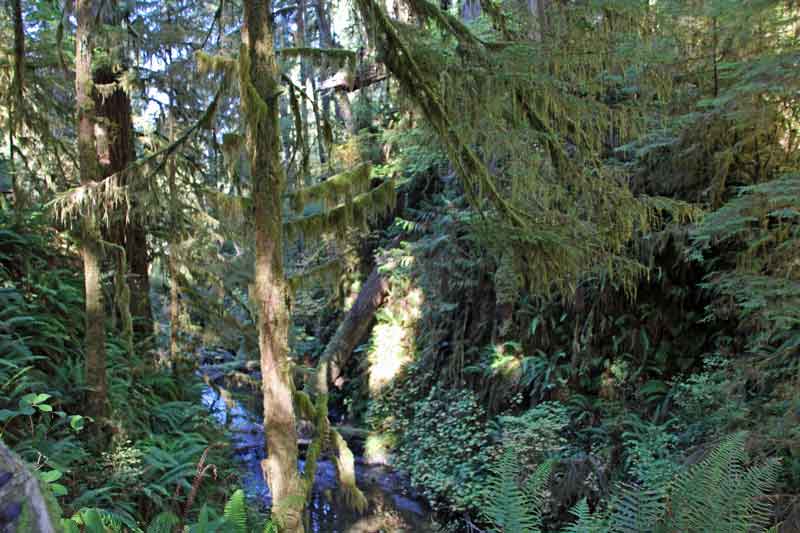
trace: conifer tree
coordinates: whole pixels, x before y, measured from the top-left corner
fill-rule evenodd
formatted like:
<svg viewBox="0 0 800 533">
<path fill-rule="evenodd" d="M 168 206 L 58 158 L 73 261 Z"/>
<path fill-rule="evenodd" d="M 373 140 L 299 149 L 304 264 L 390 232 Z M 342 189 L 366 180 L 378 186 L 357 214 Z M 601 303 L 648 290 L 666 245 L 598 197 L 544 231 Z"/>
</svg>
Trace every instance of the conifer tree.
<svg viewBox="0 0 800 533">
<path fill-rule="evenodd" d="M 105 415 L 107 407 L 106 357 L 105 348 L 105 318 L 101 282 L 102 249 L 98 227 L 90 208 L 84 215 L 82 222 L 82 253 L 84 268 L 86 319 L 85 347 L 86 353 L 85 377 L 89 392 L 87 411 L 91 416 L 100 417 Z M 92 96 L 93 16 L 93 0 L 77 0 L 76 6 L 77 16 L 75 66 L 79 169 L 82 186 L 88 187 L 98 178 L 98 168 L 95 135 L 95 111 Z"/>
</svg>

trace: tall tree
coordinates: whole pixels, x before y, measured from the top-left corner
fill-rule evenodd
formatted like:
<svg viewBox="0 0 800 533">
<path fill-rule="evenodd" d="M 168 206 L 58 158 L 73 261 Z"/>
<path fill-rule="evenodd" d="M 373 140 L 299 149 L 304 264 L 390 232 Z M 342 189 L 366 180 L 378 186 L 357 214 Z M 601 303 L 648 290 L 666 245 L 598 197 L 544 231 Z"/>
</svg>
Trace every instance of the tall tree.
<svg viewBox="0 0 800 533">
<path fill-rule="evenodd" d="M 331 15 L 329 11 L 329 3 L 324 2 L 324 0 L 317 0 L 315 6 L 321 46 L 326 49 L 341 48 L 336 40 L 331 25 Z M 340 117 L 344 123 L 346 129 L 348 133 L 354 133 L 355 125 L 352 108 L 346 91 L 338 90 L 342 88 L 334 87 L 333 93 Z M 329 117 L 330 99 L 330 94 L 323 94 L 323 114 L 326 121 Z M 323 75 L 331 73 L 323 72 Z"/>
<path fill-rule="evenodd" d="M 242 115 L 245 121 L 245 142 L 250 162 L 255 222 L 255 280 L 258 315 L 259 346 L 264 404 L 264 421 L 268 456 L 262 465 L 272 496 L 274 514 L 282 522 L 282 532 L 303 532 L 301 516 L 292 500 L 304 500 L 304 492 L 297 468 L 298 448 L 288 341 L 288 292 L 283 270 L 281 198 L 286 182 L 280 156 L 281 148 L 279 122 L 280 73 L 274 51 L 271 1 L 245 0 L 239 65 Z"/>
<path fill-rule="evenodd" d="M 152 333 L 152 316 L 149 293 L 149 259 L 147 241 L 147 232 L 142 219 L 140 195 L 144 180 L 133 180 L 133 172 L 129 168 L 136 158 L 131 99 L 123 82 L 127 72 L 126 46 L 120 46 L 120 33 L 124 19 L 122 11 L 115 1 L 104 7 L 100 16 L 104 26 L 111 29 L 105 33 L 108 43 L 107 58 L 94 68 L 93 79 L 95 86 L 106 88 L 101 91 L 94 91 L 98 131 L 98 154 L 100 165 L 100 178 L 118 174 L 120 185 L 128 187 L 128 201 L 121 208 L 110 229 L 110 240 L 124 249 L 129 267 L 129 284 L 131 291 L 130 312 L 139 319 L 133 326 L 138 337 L 144 337 Z"/>
<path fill-rule="evenodd" d="M 9 114 L 9 129 L 8 133 L 9 147 L 9 160 L 11 164 L 11 173 L 15 204 L 19 207 L 24 203 L 23 191 L 19 184 L 15 166 L 15 153 L 14 139 L 18 125 L 21 121 L 24 98 L 25 44 L 24 24 L 21 0 L 11 0 L 14 29 L 14 68 L 12 82 L 11 108 Z"/>
<path fill-rule="evenodd" d="M 87 411 L 91 416 L 100 417 L 106 415 L 107 405 L 106 355 L 105 350 L 105 317 L 101 281 L 102 248 L 96 221 L 89 206 L 82 220 L 82 254 L 84 266 L 86 321 L 85 346 L 86 354 L 85 377 L 89 392 Z M 94 13 L 92 0 L 76 0 L 77 15 L 75 69 L 79 174 L 82 186 L 90 186 L 98 177 L 98 166 L 95 133 L 95 108 L 92 96 L 92 38 Z"/>
</svg>

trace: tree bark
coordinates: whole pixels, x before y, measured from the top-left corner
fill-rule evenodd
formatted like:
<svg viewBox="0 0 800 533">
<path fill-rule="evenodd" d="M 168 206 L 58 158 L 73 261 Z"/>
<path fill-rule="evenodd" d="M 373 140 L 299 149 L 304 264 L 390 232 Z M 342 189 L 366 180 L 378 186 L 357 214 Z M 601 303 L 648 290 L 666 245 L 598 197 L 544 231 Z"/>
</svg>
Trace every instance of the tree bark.
<svg viewBox="0 0 800 533">
<path fill-rule="evenodd" d="M 273 514 L 282 524 L 281 531 L 292 533 L 303 532 L 302 513 L 305 503 L 305 492 L 297 471 L 298 447 L 288 343 L 289 316 L 288 311 L 288 293 L 283 271 L 281 198 L 286 180 L 280 158 L 281 149 L 278 108 L 280 74 L 274 51 L 271 15 L 272 1 L 245 0 L 240 57 L 240 80 L 242 116 L 246 123 L 245 140 L 250 163 L 253 192 L 256 255 L 255 262 L 255 285 L 258 310 L 258 326 L 267 457 L 262 463 L 262 468 L 272 496 Z"/>
<path fill-rule="evenodd" d="M 309 180 L 308 169 L 310 149 L 310 144 L 308 122 L 308 109 L 306 100 L 302 96 L 299 100 L 300 112 L 302 127 L 302 137 L 305 141 L 301 147 L 295 147 L 302 149 L 302 160 L 301 165 L 304 181 L 302 185 L 307 186 L 311 184 Z M 305 22 L 306 10 L 306 4 L 305 0 L 298 0 L 297 21 L 297 29 L 295 42 L 295 46 L 303 49 L 306 45 L 306 26 Z M 307 92 L 308 78 L 308 66 L 306 57 L 300 56 L 300 87 Z"/>
<path fill-rule="evenodd" d="M 24 512 L 28 513 L 29 519 L 26 523 L 25 533 L 54 533 L 63 529 L 60 527 L 61 511 L 54 503 L 54 497 L 42 491 L 40 482 L 31 467 L 24 462 L 11 450 L 0 441 L 0 473 L 9 473 L 12 477 L 0 486 L 0 500 L 4 508 L 7 521 L 0 515 L 0 531 L 18 531 L 22 532 L 20 522 Z M 7 516 L 10 509 L 15 509 L 18 514 L 12 517 Z"/>
<path fill-rule="evenodd" d="M 24 23 L 21 5 L 21 0 L 12 0 L 12 10 L 14 26 L 14 67 L 12 83 L 13 101 L 13 106 L 9 116 L 9 158 L 11 169 L 12 190 L 14 195 L 14 203 L 18 210 L 25 206 L 24 192 L 16 172 L 15 157 L 15 146 L 14 141 L 17 129 L 22 120 L 24 100 L 23 92 L 24 88 L 25 54 L 25 44 Z"/>
<path fill-rule="evenodd" d="M 125 248 L 130 274 L 128 281 L 131 291 L 131 314 L 138 319 L 134 323 L 134 332 L 139 339 L 152 335 L 153 322 L 150 302 L 149 265 L 149 258 L 146 229 L 143 224 L 141 215 L 138 211 L 137 188 L 133 187 L 129 192 L 131 208 L 123 207 L 111 229 L 110 240 Z M 131 186 L 132 179 L 125 171 L 135 159 L 134 136 L 131 101 L 124 89 L 118 87 L 105 99 L 95 91 L 94 95 L 101 137 L 98 143 L 98 156 L 100 163 L 101 179 L 120 172 L 120 186 Z M 113 72 L 110 67 L 98 68 L 94 75 L 94 82 L 98 84 L 110 84 L 120 81 L 120 74 Z"/>
<path fill-rule="evenodd" d="M 174 157 L 168 161 L 167 171 L 170 209 L 170 223 L 171 229 L 169 243 L 169 253 L 168 264 L 170 279 L 170 360 L 172 364 L 181 366 L 182 356 L 179 360 L 178 338 L 180 311 L 178 269 L 177 259 L 178 245 L 180 238 L 179 221 L 179 204 L 176 179 L 177 165 Z M 174 142 L 175 130 L 174 102 L 170 101 L 169 130 L 169 136 L 170 142 Z"/>
<path fill-rule="evenodd" d="M 82 253 L 84 269 L 86 318 L 85 346 L 86 354 L 85 366 L 86 382 L 88 389 L 87 413 L 94 417 L 104 417 L 107 412 L 107 392 L 105 338 L 105 312 L 102 299 L 101 270 L 102 248 L 99 241 L 99 234 L 93 213 L 86 213 L 83 220 L 82 243 Z M 93 5 L 92 0 L 76 0 L 77 19 L 76 38 L 76 95 L 79 169 L 81 184 L 87 185 L 95 181 L 98 174 L 96 146 L 94 130 L 95 116 L 94 103 L 91 96 L 92 90 L 92 47 Z"/>
</svg>

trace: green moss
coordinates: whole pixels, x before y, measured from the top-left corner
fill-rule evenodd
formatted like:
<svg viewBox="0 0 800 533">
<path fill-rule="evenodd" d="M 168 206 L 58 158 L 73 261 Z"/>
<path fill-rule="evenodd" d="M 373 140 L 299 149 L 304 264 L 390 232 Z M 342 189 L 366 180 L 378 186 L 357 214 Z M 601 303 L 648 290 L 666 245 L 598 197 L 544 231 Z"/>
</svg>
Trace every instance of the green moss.
<svg viewBox="0 0 800 533">
<path fill-rule="evenodd" d="M 362 228 L 366 227 L 369 221 L 390 211 L 395 206 L 396 194 L 393 180 L 388 180 L 380 186 L 352 198 L 345 193 L 344 203 L 321 213 L 295 218 L 283 224 L 288 239 L 296 239 L 301 237 L 307 239 L 314 239 L 326 234 L 334 234 L 340 237 L 344 235 L 347 229 L 355 227 Z M 330 190 L 336 190 L 339 186 L 334 184 Z M 341 180 L 349 183 L 351 178 Z"/>
<path fill-rule="evenodd" d="M 370 180 L 371 168 L 369 164 L 362 164 L 351 170 L 330 177 L 315 185 L 297 190 L 289 195 L 291 207 L 297 214 L 310 204 L 321 201 L 326 208 L 333 207 L 345 200 L 346 196 L 356 196 L 368 191 Z"/>
</svg>

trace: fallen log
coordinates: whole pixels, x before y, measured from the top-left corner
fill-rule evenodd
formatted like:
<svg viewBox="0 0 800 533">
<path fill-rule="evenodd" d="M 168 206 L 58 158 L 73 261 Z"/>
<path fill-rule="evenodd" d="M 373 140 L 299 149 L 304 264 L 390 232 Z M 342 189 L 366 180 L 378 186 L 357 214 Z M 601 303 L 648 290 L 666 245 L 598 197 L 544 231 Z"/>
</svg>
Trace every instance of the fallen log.
<svg viewBox="0 0 800 533">
<path fill-rule="evenodd" d="M 382 64 L 361 65 L 355 73 L 344 70 L 339 71 L 331 77 L 321 82 L 318 88 L 320 91 L 331 90 L 348 92 L 352 92 L 369 86 L 384 80 L 388 78 L 388 72 Z"/>
<path fill-rule="evenodd" d="M 388 293 L 389 285 L 388 276 L 375 267 L 362 287 L 354 303 L 339 326 L 320 359 L 318 367 L 317 382 L 317 392 L 327 393 L 329 382 L 340 388 L 342 384 L 342 373 L 353 351 L 368 333 L 376 312 L 383 303 Z"/>
</svg>

